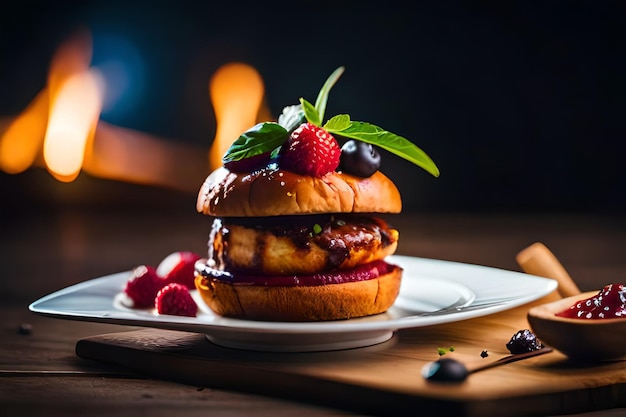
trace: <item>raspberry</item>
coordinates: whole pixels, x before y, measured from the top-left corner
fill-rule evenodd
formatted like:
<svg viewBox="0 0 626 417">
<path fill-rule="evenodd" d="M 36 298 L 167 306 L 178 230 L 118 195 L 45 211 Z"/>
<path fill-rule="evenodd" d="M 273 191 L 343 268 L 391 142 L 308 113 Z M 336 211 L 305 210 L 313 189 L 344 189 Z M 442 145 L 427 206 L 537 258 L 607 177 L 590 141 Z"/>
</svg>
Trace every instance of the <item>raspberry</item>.
<svg viewBox="0 0 626 417">
<path fill-rule="evenodd" d="M 176 283 L 171 283 L 162 288 L 158 293 L 154 302 L 155 307 L 158 313 L 170 315 L 195 317 L 199 308 L 191 296 L 187 287 L 184 285 Z"/>
<path fill-rule="evenodd" d="M 156 269 L 157 275 L 163 278 L 167 284 L 172 283 L 179 283 L 184 285 L 190 289 L 195 289 L 194 278 L 195 280 L 195 274 L 194 265 L 196 261 L 200 259 L 200 256 L 193 252 L 187 251 L 180 251 L 172 253 L 163 259 Z"/>
<path fill-rule="evenodd" d="M 285 169 L 300 174 L 320 177 L 335 170 L 339 166 L 341 150 L 335 138 L 325 130 L 309 123 L 304 123 L 291 133 L 290 137 L 281 149 L 280 165 Z"/>
<path fill-rule="evenodd" d="M 133 301 L 133 307 L 138 308 L 147 308 L 153 306 L 155 297 L 158 292 L 167 282 L 158 276 L 154 267 L 145 265 L 141 265 L 134 268 L 131 273 L 131 277 L 127 281 L 124 290 L 125 294 Z"/>
</svg>

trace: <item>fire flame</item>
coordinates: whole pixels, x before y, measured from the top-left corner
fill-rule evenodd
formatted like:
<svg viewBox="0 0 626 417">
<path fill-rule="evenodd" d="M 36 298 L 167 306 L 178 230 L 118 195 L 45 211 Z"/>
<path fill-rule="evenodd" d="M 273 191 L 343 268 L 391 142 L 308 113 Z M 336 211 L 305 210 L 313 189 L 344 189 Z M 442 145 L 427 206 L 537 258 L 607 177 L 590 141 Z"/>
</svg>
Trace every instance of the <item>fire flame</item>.
<svg viewBox="0 0 626 417">
<path fill-rule="evenodd" d="M 237 62 L 224 65 L 215 72 L 209 81 L 209 91 L 217 122 L 216 135 L 210 147 L 199 149 L 128 129 L 114 126 L 99 120 L 106 86 L 100 72 L 90 66 L 92 55 L 92 37 L 88 31 L 82 30 L 59 46 L 51 62 L 46 86 L 33 100 L 21 114 L 6 123 L 8 119 L 0 120 L 0 126 L 8 126 L 0 138 L 0 170 L 16 175 L 34 165 L 45 166 L 51 175 L 60 181 L 69 182 L 77 178 L 82 170 L 92 176 L 144 184 L 165 186 L 195 192 L 209 170 L 222 165 L 221 159 L 225 151 L 240 134 L 251 127 L 259 120 L 270 120 L 271 116 L 264 100 L 264 86 L 262 78 L 252 66 Z"/>
<path fill-rule="evenodd" d="M 0 139 L 0 168 L 5 172 L 12 174 L 18 174 L 28 169 L 35 161 L 42 144 L 45 133 L 47 123 L 48 101 L 48 89 L 43 89 L 22 113 L 14 119 Z"/>
<path fill-rule="evenodd" d="M 60 96 L 64 97 L 62 106 L 67 106 L 73 99 L 67 96 L 67 91 L 75 89 L 76 80 L 66 86 L 67 81 L 77 76 L 81 78 L 94 77 L 83 75 L 88 73 L 92 54 L 92 40 L 89 31 L 82 29 L 60 45 L 53 57 L 49 69 L 47 86 L 30 104 L 25 111 L 16 118 L 6 131 L 0 140 L 0 166 L 5 172 L 16 173 L 24 171 L 35 162 L 42 148 L 47 149 L 47 153 L 54 156 L 52 162 L 45 161 L 53 175 L 61 180 L 72 180 L 77 174 L 63 167 L 59 173 L 55 171 L 59 165 L 58 161 L 59 155 L 65 152 L 71 152 L 67 146 L 76 146 L 72 144 L 64 144 L 64 138 L 58 135 L 65 131 L 59 127 L 62 119 L 57 116 L 54 124 L 49 125 L 49 115 L 68 113 L 56 103 Z M 70 116 L 71 120 L 67 120 L 67 125 L 77 121 L 75 116 Z M 84 99 L 85 95 L 81 94 L 77 99 Z M 51 139 L 53 144 L 45 142 Z"/>
<path fill-rule="evenodd" d="M 264 92 L 264 83 L 258 72 L 251 66 L 241 63 L 231 63 L 223 66 L 215 72 L 209 83 L 209 90 L 215 114 L 217 125 L 216 134 L 209 155 L 209 165 L 211 169 L 215 169 L 222 165 L 222 157 L 230 145 L 238 138 L 240 134 L 254 125 L 258 119 L 259 113 L 265 111 L 263 106 Z"/>
<path fill-rule="evenodd" d="M 103 88 L 100 75 L 97 71 L 93 70 L 74 75 L 67 79 L 62 85 L 50 109 L 46 134 L 44 140 L 43 154 L 46 165 L 50 173 L 59 180 L 65 182 L 73 181 L 79 174 L 82 167 L 88 140 L 93 139 L 102 104 Z"/>
</svg>

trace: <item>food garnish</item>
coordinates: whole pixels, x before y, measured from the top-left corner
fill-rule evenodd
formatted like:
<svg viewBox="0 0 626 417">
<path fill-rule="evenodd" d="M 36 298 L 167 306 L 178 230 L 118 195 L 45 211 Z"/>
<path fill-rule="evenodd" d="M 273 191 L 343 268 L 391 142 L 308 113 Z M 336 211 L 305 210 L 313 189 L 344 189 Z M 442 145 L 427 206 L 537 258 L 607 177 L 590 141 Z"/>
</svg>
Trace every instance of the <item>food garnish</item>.
<svg viewBox="0 0 626 417">
<path fill-rule="evenodd" d="M 137 308 L 144 308 L 153 307 L 155 298 L 160 289 L 167 284 L 165 280 L 158 276 L 154 267 L 147 265 L 139 265 L 131 270 L 131 275 L 127 281 L 124 290 L 125 294 L 131 299 L 133 303 L 132 307 Z"/>
<path fill-rule="evenodd" d="M 339 164 L 341 151 L 338 143 L 335 138 L 323 129 L 310 123 L 303 123 L 292 133 L 286 143 L 281 147 L 280 156 L 280 165 L 284 168 L 288 170 L 299 174 L 319 177 L 329 172 L 335 171 Z"/>
<path fill-rule="evenodd" d="M 198 307 L 191 295 L 188 288 L 185 285 L 176 283 L 171 283 L 162 288 L 158 293 L 155 300 L 155 307 L 158 313 L 162 314 L 193 317 L 197 316 Z"/>
<path fill-rule="evenodd" d="M 536 335 L 527 329 L 523 329 L 525 330 L 520 330 L 513 335 L 510 340 L 506 345 L 511 354 L 518 354 L 528 352 L 530 352 L 541 349 L 544 347 L 543 343 L 538 339 Z"/>
<path fill-rule="evenodd" d="M 126 282 L 123 292 L 130 301 L 129 307 L 136 309 L 147 309 L 156 308 L 160 314 L 190 315 L 193 310 L 192 306 L 188 305 L 188 298 L 182 294 L 180 289 L 168 289 L 169 296 L 161 295 L 164 299 L 159 301 L 159 292 L 169 285 L 176 285 L 184 288 L 187 293 L 195 287 L 194 281 L 195 275 L 194 264 L 201 257 L 192 251 L 176 251 L 165 257 L 156 268 L 150 265 L 139 265 L 132 269 L 130 276 Z M 197 312 L 197 306 L 189 294 Z"/>
<path fill-rule="evenodd" d="M 438 346 L 437 351 L 440 357 L 444 355 L 448 352 L 454 352 L 455 350 L 454 346 L 450 346 L 449 348 L 443 348 L 439 347 Z"/>
<path fill-rule="evenodd" d="M 340 164 L 339 169 L 342 171 L 349 172 L 361 177 L 368 177 L 375 173 L 379 168 L 381 163 L 381 158 L 380 154 L 374 146 L 364 142 L 353 140 L 349 140 L 341 147 Z"/>
<path fill-rule="evenodd" d="M 344 71 L 344 67 L 339 67 L 329 77 L 321 88 L 314 105 L 305 99 L 300 97 L 300 104 L 285 107 L 277 122 L 262 122 L 243 133 L 228 149 L 222 159 L 224 166 L 229 169 L 240 172 L 250 172 L 264 167 L 273 162 L 277 163 L 279 167 L 285 162 L 284 168 L 290 170 L 298 165 L 290 162 L 290 157 L 283 157 L 290 152 L 284 148 L 293 137 L 301 134 L 299 130 L 305 123 L 306 129 L 322 136 L 323 147 L 333 149 L 336 142 L 334 136 L 357 141 L 382 148 L 422 168 L 435 177 L 439 177 L 439 169 L 429 156 L 421 149 L 405 138 L 370 123 L 351 120 L 348 114 L 337 115 L 324 122 L 326 107 L 330 90 Z M 326 166 L 303 169 L 303 174 L 318 176 L 337 169 L 340 150 L 337 154 L 337 166 L 334 165 L 335 151 L 325 151 L 331 154 L 332 163 L 322 164 L 319 160 L 315 162 Z M 377 170 L 357 168 L 350 172 L 357 163 L 348 163 L 341 167 L 347 173 L 366 177 Z M 355 155 L 368 157 L 367 153 L 359 152 Z M 373 155 L 370 159 L 377 159 Z"/>
<path fill-rule="evenodd" d="M 157 275 L 165 280 L 167 284 L 172 283 L 177 283 L 185 285 L 189 289 L 195 289 L 194 278 L 195 278 L 194 267 L 195 262 L 201 259 L 199 255 L 190 251 L 176 251 L 165 257 L 156 268 Z"/>
</svg>

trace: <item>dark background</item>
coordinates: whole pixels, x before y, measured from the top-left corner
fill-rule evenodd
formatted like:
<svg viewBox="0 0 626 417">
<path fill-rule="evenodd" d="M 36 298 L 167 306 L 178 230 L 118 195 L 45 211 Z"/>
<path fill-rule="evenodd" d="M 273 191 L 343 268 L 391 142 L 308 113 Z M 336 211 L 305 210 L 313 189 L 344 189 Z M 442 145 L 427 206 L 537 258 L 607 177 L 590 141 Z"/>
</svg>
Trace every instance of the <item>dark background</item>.
<svg viewBox="0 0 626 417">
<path fill-rule="evenodd" d="M 208 148 L 216 130 L 207 85 L 212 72 L 229 61 L 244 61 L 256 67 L 265 81 L 267 104 L 274 115 L 303 96 L 312 102 L 325 79 L 337 67 L 344 64 L 346 71 L 331 93 L 327 114 L 349 113 L 354 120 L 369 121 L 412 140 L 433 158 L 442 172 L 437 179 L 401 159 L 385 153 L 382 170 L 398 183 L 407 210 L 458 211 L 551 211 L 620 212 L 626 208 L 624 158 L 626 94 L 626 10 L 620 1 L 557 1 L 481 2 L 477 1 L 379 2 L 365 5 L 355 1 L 313 2 L 170 1 L 150 2 L 130 1 L 38 2 L 26 1 L 4 7 L 0 17 L 0 115 L 18 114 L 44 86 L 50 58 L 60 43 L 81 24 L 89 27 L 94 37 L 94 66 L 116 52 L 134 62 L 136 72 L 130 94 L 115 109 L 102 113 L 103 121 Z M 83 174 L 75 184 L 61 184 L 32 172 L 15 175 L 0 174 L 3 206 L 42 204 L 40 188 L 67 189 L 95 181 Z M 100 186 L 115 201 L 128 186 L 108 183 Z M 126 40 L 129 49 L 111 47 L 111 38 Z M 180 201 L 193 206 L 194 196 L 182 196 Z M 142 190 L 149 194 L 160 190 Z"/>
</svg>

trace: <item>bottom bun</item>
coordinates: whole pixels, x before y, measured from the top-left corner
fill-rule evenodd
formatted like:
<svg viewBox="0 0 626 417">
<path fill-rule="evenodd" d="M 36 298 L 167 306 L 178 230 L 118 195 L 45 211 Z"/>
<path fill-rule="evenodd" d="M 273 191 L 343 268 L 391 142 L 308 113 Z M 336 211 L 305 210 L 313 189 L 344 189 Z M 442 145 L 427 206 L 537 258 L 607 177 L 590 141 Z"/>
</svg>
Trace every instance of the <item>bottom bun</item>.
<svg viewBox="0 0 626 417">
<path fill-rule="evenodd" d="M 394 303 L 399 293 L 402 271 L 401 267 L 393 266 L 389 272 L 376 278 L 367 280 L 327 285 L 311 286 L 236 285 L 196 275 L 195 284 L 202 299 L 216 314 L 226 317 L 273 321 L 317 321 L 347 319 L 383 313 Z"/>
</svg>

